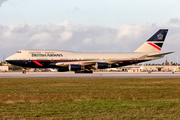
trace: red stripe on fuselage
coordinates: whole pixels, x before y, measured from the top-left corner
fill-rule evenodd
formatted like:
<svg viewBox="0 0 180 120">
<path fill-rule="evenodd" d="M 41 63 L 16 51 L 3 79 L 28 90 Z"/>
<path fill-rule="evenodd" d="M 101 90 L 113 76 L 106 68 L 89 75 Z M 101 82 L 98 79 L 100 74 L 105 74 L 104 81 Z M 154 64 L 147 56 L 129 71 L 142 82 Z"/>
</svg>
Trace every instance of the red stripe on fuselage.
<svg viewBox="0 0 180 120">
<path fill-rule="evenodd" d="M 161 48 L 157 46 L 152 43 L 147 43 L 160 51 L 161 49 Z"/>
<path fill-rule="evenodd" d="M 44 66 L 42 64 L 37 61 L 32 61 L 39 66 Z"/>
</svg>

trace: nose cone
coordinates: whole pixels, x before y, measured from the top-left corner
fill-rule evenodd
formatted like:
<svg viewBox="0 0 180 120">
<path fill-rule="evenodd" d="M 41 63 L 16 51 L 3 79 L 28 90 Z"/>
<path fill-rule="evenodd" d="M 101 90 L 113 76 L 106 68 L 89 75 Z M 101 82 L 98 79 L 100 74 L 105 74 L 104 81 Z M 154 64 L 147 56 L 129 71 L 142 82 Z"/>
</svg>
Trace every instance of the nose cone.
<svg viewBox="0 0 180 120">
<path fill-rule="evenodd" d="M 9 60 L 9 56 L 8 59 L 7 57 L 5 61 L 8 61 Z"/>
<path fill-rule="evenodd" d="M 10 59 L 9 61 L 9 56 L 8 59 L 7 57 L 5 61 L 9 63 Z"/>
<path fill-rule="evenodd" d="M 7 58 L 6 59 L 5 61 L 9 63 L 10 63 L 11 59 L 12 61 L 11 57 L 11 56 Z"/>
<path fill-rule="evenodd" d="M 5 61 L 10 64 L 16 65 L 16 61 L 12 59 L 11 55 L 10 57 L 6 58 L 6 60 Z"/>
</svg>

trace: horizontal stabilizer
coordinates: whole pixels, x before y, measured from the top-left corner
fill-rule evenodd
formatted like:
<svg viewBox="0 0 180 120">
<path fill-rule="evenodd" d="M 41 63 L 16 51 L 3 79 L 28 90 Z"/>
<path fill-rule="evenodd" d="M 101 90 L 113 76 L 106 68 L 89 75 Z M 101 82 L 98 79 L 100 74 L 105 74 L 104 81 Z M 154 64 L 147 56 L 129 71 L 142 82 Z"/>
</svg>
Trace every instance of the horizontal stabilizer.
<svg viewBox="0 0 180 120">
<path fill-rule="evenodd" d="M 166 52 L 168 53 L 163 53 L 151 55 L 146 56 L 148 57 L 157 57 L 162 56 L 173 53 L 175 52 Z"/>
</svg>

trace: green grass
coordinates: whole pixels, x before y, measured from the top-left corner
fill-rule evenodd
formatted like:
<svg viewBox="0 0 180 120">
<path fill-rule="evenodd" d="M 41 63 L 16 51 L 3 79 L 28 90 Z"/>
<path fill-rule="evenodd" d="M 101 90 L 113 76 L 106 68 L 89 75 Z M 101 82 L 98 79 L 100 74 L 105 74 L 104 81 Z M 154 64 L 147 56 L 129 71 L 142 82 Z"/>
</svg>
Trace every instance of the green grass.
<svg viewBox="0 0 180 120">
<path fill-rule="evenodd" d="M 126 120 L 134 119 L 141 120 L 150 119 L 180 119 L 180 79 L 171 79 L 166 79 L 0 79 L 0 119 L 67 119 L 108 119 L 112 119 L 116 120 L 121 119 L 128 119 Z"/>
</svg>

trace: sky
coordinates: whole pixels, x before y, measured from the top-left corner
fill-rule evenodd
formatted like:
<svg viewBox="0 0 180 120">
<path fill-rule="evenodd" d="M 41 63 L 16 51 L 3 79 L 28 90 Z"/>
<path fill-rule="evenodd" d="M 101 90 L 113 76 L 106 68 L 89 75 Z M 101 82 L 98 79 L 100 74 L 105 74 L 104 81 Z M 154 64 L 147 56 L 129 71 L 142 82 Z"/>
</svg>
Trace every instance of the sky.
<svg viewBox="0 0 180 120">
<path fill-rule="evenodd" d="M 160 29 L 169 29 L 165 42 L 162 49 L 162 52 L 167 52 L 174 51 L 176 52 L 161 59 L 147 63 L 163 63 L 166 59 L 170 62 L 177 62 L 178 58 L 180 59 L 180 52 L 179 48 L 180 36 L 180 0 L 114 0 L 48 0 L 0 0 L 0 61 L 3 61 L 3 54 L 6 58 L 16 52 L 16 51 L 24 49 L 42 49 L 63 50 L 79 52 L 131 52 L 135 50 L 154 34 L 154 33 Z"/>
</svg>

